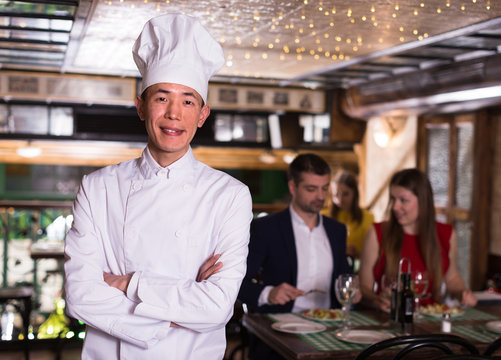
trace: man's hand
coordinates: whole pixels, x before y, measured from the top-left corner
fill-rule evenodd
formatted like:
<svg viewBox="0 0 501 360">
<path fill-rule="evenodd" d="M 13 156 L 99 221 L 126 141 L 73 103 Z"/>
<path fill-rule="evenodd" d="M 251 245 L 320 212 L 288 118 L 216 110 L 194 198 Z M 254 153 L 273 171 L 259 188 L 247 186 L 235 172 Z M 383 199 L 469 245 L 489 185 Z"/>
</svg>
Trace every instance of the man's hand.
<svg viewBox="0 0 501 360">
<path fill-rule="evenodd" d="M 271 304 L 278 304 L 283 305 L 290 301 L 295 300 L 298 296 L 306 294 L 305 292 L 296 288 L 289 284 L 285 282 L 277 286 L 272 289 L 269 295 L 268 300 Z"/>
<path fill-rule="evenodd" d="M 199 270 L 196 281 L 199 282 L 206 280 L 211 276 L 216 273 L 222 268 L 223 264 L 222 262 L 218 262 L 218 261 L 221 256 L 221 254 L 214 254 L 216 255 L 211 255 L 202 265 Z"/>
<path fill-rule="evenodd" d="M 103 272 L 103 276 L 104 280 L 109 286 L 114 287 L 124 292 L 125 293 L 127 292 L 127 288 L 132 277 L 132 274 L 126 275 L 114 275 L 109 273 Z"/>
</svg>

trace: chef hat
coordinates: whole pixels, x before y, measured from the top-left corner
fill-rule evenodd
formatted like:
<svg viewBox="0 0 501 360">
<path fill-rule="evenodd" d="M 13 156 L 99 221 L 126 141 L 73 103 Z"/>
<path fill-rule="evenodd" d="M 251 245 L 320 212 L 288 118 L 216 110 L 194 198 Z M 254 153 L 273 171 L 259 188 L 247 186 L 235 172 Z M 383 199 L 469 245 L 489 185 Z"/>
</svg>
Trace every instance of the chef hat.
<svg viewBox="0 0 501 360">
<path fill-rule="evenodd" d="M 135 42 L 133 48 L 133 54 L 134 60 L 142 76 L 141 94 L 149 86 L 159 83 L 175 83 L 190 87 L 199 93 L 206 103 L 209 79 L 223 66 L 225 60 L 223 51 L 219 44 L 195 18 L 186 15 L 176 14 L 167 14 L 150 19 L 145 25 L 141 33 Z"/>
</svg>

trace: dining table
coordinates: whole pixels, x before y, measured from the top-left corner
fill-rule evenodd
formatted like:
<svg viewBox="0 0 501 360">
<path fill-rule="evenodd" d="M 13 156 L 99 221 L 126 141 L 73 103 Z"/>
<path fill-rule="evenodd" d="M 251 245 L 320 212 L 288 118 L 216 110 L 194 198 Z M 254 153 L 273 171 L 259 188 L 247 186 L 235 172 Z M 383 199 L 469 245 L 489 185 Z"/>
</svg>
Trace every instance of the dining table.
<svg viewBox="0 0 501 360">
<path fill-rule="evenodd" d="M 255 335 L 287 360 L 310 359 L 321 359 L 352 360 L 363 350 L 372 344 L 387 338 L 404 334 L 400 325 L 391 321 L 389 314 L 379 310 L 361 306 L 356 306 L 350 313 L 351 328 L 349 332 L 340 332 L 341 322 L 337 320 L 317 320 L 307 319 L 302 313 L 268 314 L 260 313 L 244 314 L 243 319 L 243 324 L 249 332 Z M 463 307 L 459 313 L 451 317 L 451 323 L 450 334 L 458 335 L 473 343 L 481 353 L 486 349 L 488 345 L 501 336 L 501 302 L 496 302 L 479 303 L 476 307 Z M 425 315 L 417 313 L 413 321 L 411 328 L 407 328 L 405 335 L 420 334 L 442 334 L 442 316 L 434 315 Z M 370 359 L 378 359 L 376 353 Z M 420 358 L 427 352 L 420 352 Z M 387 358 L 387 353 L 379 358 Z M 496 325 L 495 329 L 487 325 Z M 344 336 L 351 333 L 353 336 Z M 305 320 L 307 325 L 303 327 Z"/>
</svg>

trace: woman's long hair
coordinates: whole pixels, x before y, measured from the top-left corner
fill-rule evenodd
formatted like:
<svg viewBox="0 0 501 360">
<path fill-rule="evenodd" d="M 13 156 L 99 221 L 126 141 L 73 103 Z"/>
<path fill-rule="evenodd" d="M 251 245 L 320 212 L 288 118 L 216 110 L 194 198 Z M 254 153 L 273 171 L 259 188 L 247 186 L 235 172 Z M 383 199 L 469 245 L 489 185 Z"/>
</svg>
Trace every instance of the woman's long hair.
<svg viewBox="0 0 501 360">
<path fill-rule="evenodd" d="M 441 251 L 436 230 L 435 212 L 432 188 L 430 183 L 426 175 L 418 169 L 405 169 L 394 174 L 390 182 L 390 186 L 399 186 L 405 188 L 413 193 L 418 199 L 418 235 L 419 247 L 427 270 L 433 279 L 433 286 L 432 293 L 434 300 L 439 298 L 442 279 L 442 270 Z M 390 199 L 387 210 L 390 214 L 389 221 L 383 224 L 383 246 L 386 256 L 386 273 L 390 275 L 396 275 L 398 271 L 398 262 L 399 262 L 404 234 L 402 227 L 397 220 L 392 210 L 394 200 Z"/>
<path fill-rule="evenodd" d="M 335 184 L 343 184 L 349 188 L 353 191 L 353 200 L 349 211 L 353 220 L 359 224 L 362 222 L 363 213 L 359 205 L 359 198 L 358 183 L 356 177 L 352 173 L 348 172 L 343 172 L 334 179 Z M 331 216 L 335 220 L 340 209 L 334 202 L 332 203 Z"/>
</svg>

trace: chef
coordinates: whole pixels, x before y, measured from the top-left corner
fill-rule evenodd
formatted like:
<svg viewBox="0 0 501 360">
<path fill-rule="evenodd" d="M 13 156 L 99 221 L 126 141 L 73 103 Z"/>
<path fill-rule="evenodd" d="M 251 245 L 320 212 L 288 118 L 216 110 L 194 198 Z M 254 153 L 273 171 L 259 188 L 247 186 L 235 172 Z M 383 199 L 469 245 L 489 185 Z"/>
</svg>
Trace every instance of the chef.
<svg viewBox="0 0 501 360">
<path fill-rule="evenodd" d="M 74 222 L 66 237 L 65 286 L 68 314 L 88 325 L 81 359 L 222 359 L 226 347 L 225 326 L 232 315 L 233 307 L 246 267 L 252 203 L 248 188 L 237 180 L 196 160 L 189 145 L 197 129 L 202 126 L 211 111 L 206 103 L 209 78 L 223 66 L 224 55 L 220 46 L 194 17 L 176 14 L 155 17 L 146 24 L 133 47 L 133 57 L 142 76 L 141 95 L 136 98 L 137 113 L 148 131 L 148 143 L 140 158 L 105 167 L 84 177 L 73 206 Z"/>
</svg>

